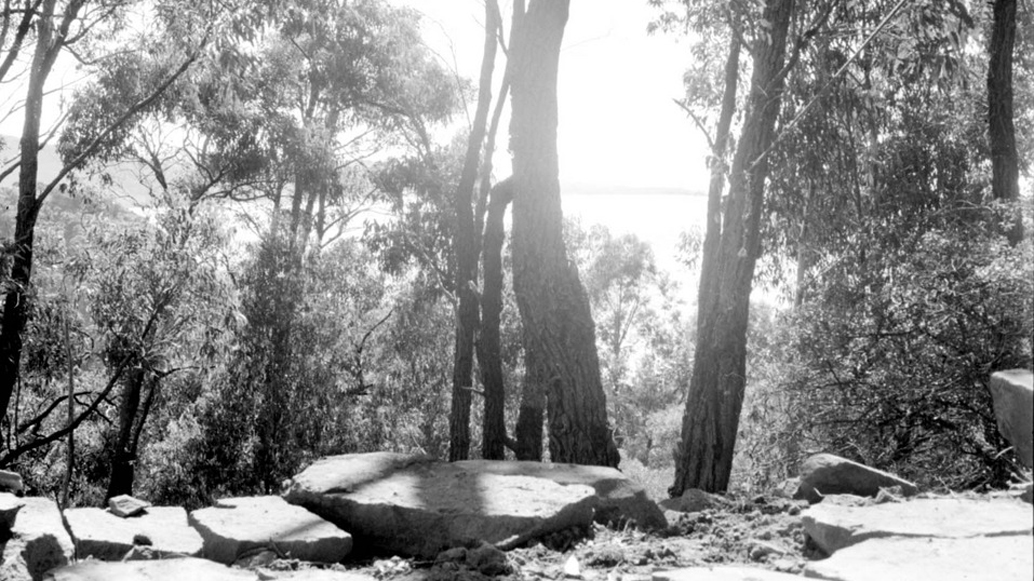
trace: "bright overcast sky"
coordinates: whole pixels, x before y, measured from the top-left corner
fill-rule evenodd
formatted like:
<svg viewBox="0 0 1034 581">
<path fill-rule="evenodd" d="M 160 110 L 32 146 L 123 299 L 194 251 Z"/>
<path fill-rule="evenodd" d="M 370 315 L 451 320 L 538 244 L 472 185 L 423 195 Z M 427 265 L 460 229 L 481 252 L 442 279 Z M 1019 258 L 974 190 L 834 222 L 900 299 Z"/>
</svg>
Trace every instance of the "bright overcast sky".
<svg viewBox="0 0 1034 581">
<path fill-rule="evenodd" d="M 686 45 L 669 35 L 647 35 L 646 28 L 654 13 L 644 0 L 573 0 L 560 64 L 559 83 L 559 144 L 562 181 L 569 184 L 634 187 L 675 187 L 701 192 L 706 189 L 705 156 L 707 147 L 695 128 L 671 100 L 683 94 L 681 79 L 689 58 Z M 411 0 L 407 2 L 426 15 L 425 37 L 447 62 L 453 59 L 460 74 L 476 82 L 482 54 L 484 6 L 480 0 Z M 503 1 L 502 11 L 508 22 L 509 2 Z M 504 147 L 506 137 L 502 135 L 499 146 Z"/>
</svg>

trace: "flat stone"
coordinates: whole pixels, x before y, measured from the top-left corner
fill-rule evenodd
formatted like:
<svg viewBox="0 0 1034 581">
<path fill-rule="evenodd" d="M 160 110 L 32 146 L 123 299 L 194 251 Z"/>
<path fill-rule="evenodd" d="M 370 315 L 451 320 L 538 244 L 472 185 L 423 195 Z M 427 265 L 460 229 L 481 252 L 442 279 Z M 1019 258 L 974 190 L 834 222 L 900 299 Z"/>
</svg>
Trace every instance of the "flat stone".
<svg viewBox="0 0 1034 581">
<path fill-rule="evenodd" d="M 48 570 L 68 563 L 74 557 L 74 546 L 64 527 L 59 509 L 54 501 L 45 498 L 28 497 L 20 499 L 24 503 L 10 532 L 11 537 L 3 546 L 0 555 L 0 581 L 39 581 Z"/>
<path fill-rule="evenodd" d="M 128 518 L 122 518 L 100 508 L 74 508 L 65 511 L 65 519 L 71 532 L 80 559 L 87 557 L 109 561 L 120 561 L 135 544 L 146 544 L 160 556 L 180 554 L 200 557 L 204 543 L 199 533 L 189 526 L 185 509 L 178 507 L 152 507 L 144 514 Z M 133 543 L 145 537 L 150 543 Z"/>
<path fill-rule="evenodd" d="M 804 572 L 806 577 L 840 581 L 876 581 L 922 579 L 942 581 L 969 581 L 992 578 L 996 581 L 1030 581 L 1034 567 L 1034 536 L 1028 535 L 1017 536 L 962 538 L 906 538 L 894 537 L 868 540 L 841 550 L 827 559 L 807 563 Z"/>
<path fill-rule="evenodd" d="M 800 486 L 793 498 L 806 500 L 813 504 L 821 501 L 823 496 L 831 494 L 850 494 L 860 496 L 877 497 L 881 488 L 901 487 L 902 495 L 911 496 L 918 492 L 916 485 L 889 473 L 831 454 L 815 454 L 804 461 L 800 473 Z"/>
<path fill-rule="evenodd" d="M 970 538 L 986 536 L 1031 535 L 1034 519 L 1034 507 L 1012 499 L 980 500 L 944 498 L 932 498 L 860 507 L 817 504 L 803 511 L 802 520 L 806 533 L 828 554 L 870 539 L 894 537 Z"/>
<path fill-rule="evenodd" d="M 708 567 L 702 566 L 685 568 L 668 571 L 659 571 L 652 574 L 651 581 L 789 581 L 793 579 L 799 580 L 801 576 L 763 569 L 756 569 L 747 567 L 729 566 L 720 566 Z"/>
<path fill-rule="evenodd" d="M 226 564 L 234 563 L 244 552 L 263 547 L 271 547 L 293 559 L 313 562 L 334 563 L 342 561 L 352 549 L 351 535 L 305 509 L 288 503 L 280 497 L 248 497 L 220 500 L 216 506 L 193 511 L 188 519 L 204 540 L 204 554 L 207 558 Z"/>
<path fill-rule="evenodd" d="M 259 581 L 260 578 L 256 572 L 231 568 L 208 560 L 196 558 L 185 558 L 181 559 L 149 560 L 122 562 L 109 562 L 89 560 L 56 569 L 50 572 L 44 577 L 44 581 L 239 581 Z"/>
<path fill-rule="evenodd" d="M 1013 445 L 1017 459 L 1028 468 L 1034 466 L 1034 371 L 1015 369 L 993 373 L 989 385 L 992 396 L 997 423 L 1000 433 Z"/>
<path fill-rule="evenodd" d="M 121 495 L 110 498 L 108 502 L 109 511 L 114 515 L 125 518 L 137 515 L 142 513 L 148 508 L 152 506 L 150 502 L 140 500 L 128 495 Z"/>
<path fill-rule="evenodd" d="M 15 523 L 17 514 L 25 504 L 20 498 L 11 493 L 0 493 L 0 536 L 5 536 L 11 531 Z"/>
<path fill-rule="evenodd" d="M 619 524 L 632 523 L 643 529 L 664 529 L 668 524 L 661 509 L 648 495 L 642 486 L 630 480 L 616 468 L 545 462 L 471 460 L 454 463 L 472 472 L 484 474 L 517 475 L 544 478 L 562 485 L 585 485 L 594 488 L 596 499 L 595 510 L 595 521 L 604 524 Z"/>
<path fill-rule="evenodd" d="M 379 452 L 323 458 L 292 479 L 285 497 L 288 502 L 305 507 L 352 534 L 357 543 L 405 556 L 432 558 L 445 549 L 483 541 L 504 548 L 513 547 L 555 532 L 578 527 L 586 529 L 592 524 L 595 490 L 585 485 L 561 485 L 545 478 L 473 472 L 461 466 L 437 461 L 428 457 Z"/>
</svg>

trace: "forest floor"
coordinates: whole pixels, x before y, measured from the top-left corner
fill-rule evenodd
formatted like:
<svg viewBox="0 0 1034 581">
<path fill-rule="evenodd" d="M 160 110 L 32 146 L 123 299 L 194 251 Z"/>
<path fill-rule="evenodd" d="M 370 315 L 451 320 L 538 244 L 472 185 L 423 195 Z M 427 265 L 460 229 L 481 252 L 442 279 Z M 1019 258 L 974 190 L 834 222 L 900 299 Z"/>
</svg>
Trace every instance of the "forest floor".
<svg viewBox="0 0 1034 581">
<path fill-rule="evenodd" d="M 691 513 L 669 513 L 669 527 L 663 531 L 646 533 L 630 527 L 618 529 L 594 525 L 593 530 L 551 537 L 546 543 L 499 553 L 499 567 L 475 568 L 440 557 L 435 563 L 397 557 L 359 560 L 346 566 L 334 565 L 334 569 L 360 573 L 388 581 L 476 581 L 490 578 L 486 570 L 496 578 L 532 580 L 636 581 L 649 579 L 654 571 L 706 565 L 741 565 L 797 573 L 803 569 L 809 556 L 818 557 L 806 544 L 800 514 L 806 503 L 767 496 L 759 496 L 749 499 L 734 499 L 724 506 Z M 307 565 L 292 561 L 278 561 L 270 565 L 270 569 L 284 571 Z"/>
</svg>

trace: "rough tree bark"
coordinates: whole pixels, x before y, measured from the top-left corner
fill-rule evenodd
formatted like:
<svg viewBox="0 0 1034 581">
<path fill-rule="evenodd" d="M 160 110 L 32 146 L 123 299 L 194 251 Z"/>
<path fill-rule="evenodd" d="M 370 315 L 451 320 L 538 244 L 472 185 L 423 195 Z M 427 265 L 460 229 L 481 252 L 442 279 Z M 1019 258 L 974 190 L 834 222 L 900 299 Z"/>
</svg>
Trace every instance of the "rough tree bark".
<svg viewBox="0 0 1034 581">
<path fill-rule="evenodd" d="M 479 300 L 473 287 L 477 279 L 478 245 L 473 206 L 475 190 L 492 97 L 491 87 L 497 44 L 497 31 L 501 17 L 494 2 L 485 2 L 486 23 L 482 64 L 480 74 L 478 100 L 463 167 L 454 198 L 457 226 L 454 241 L 457 268 L 456 281 L 457 307 L 452 395 L 450 419 L 450 462 L 469 458 L 470 438 L 470 414 L 475 334 L 479 320 Z"/>
<path fill-rule="evenodd" d="M 1018 179 L 1019 175 L 1013 114 L 1012 66 L 1016 31 L 1016 0 L 995 0 L 993 4 L 993 26 L 990 47 L 990 61 L 987 78 L 989 135 L 992 165 L 992 192 L 996 200 L 1015 202 L 1019 196 Z M 1022 215 L 1017 208 L 1005 232 L 1010 244 L 1014 246 L 1020 243 L 1023 237 Z"/>
<path fill-rule="evenodd" d="M 762 18 L 771 24 L 767 35 L 761 35 L 753 47 L 753 72 L 744 123 L 729 177 L 729 193 L 722 223 L 709 219 L 705 239 L 698 307 L 698 322 L 694 366 L 683 420 L 681 441 L 677 451 L 676 479 L 669 492 L 675 497 L 690 487 L 714 492 L 727 490 L 731 469 L 736 435 L 745 386 L 746 336 L 752 280 L 756 261 L 760 253 L 760 216 L 763 209 L 764 184 L 768 173 L 767 150 L 773 141 L 775 121 L 779 111 L 787 36 L 794 5 L 794 0 L 767 0 Z"/>
<path fill-rule="evenodd" d="M 513 270 L 514 288 L 523 324 L 527 380 L 545 396 L 548 419 L 550 458 L 555 462 L 616 466 L 620 458 L 606 417 L 606 403 L 600 376 L 594 326 L 587 297 L 563 242 L 557 143 L 557 81 L 560 47 L 569 11 L 569 0 L 532 0 L 516 29 L 511 45 L 512 85 L 511 149 L 513 156 Z"/>
</svg>

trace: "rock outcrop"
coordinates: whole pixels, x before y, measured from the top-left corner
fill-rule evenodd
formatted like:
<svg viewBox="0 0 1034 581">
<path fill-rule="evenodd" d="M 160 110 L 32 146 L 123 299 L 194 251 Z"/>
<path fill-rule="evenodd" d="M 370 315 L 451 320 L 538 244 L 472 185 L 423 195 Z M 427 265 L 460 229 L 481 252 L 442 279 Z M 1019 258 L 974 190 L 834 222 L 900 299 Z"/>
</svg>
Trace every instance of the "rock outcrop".
<svg viewBox="0 0 1034 581">
<path fill-rule="evenodd" d="M 993 398 L 995 414 L 999 431 L 1014 447 L 1017 459 L 1028 468 L 1034 467 L 1034 372 L 1018 369 L 997 372 L 992 375 L 989 386 Z"/>
<path fill-rule="evenodd" d="M 1034 537 L 1026 536 L 934 539 L 928 538 L 877 538 L 840 550 L 828 559 L 810 562 L 805 569 L 806 576 L 833 581 L 870 581 L 905 580 L 968 581 L 993 578 L 998 581 L 1027 581 L 1034 571 Z"/>
<path fill-rule="evenodd" d="M 513 547 L 553 533 L 574 528 L 587 528 L 592 524 L 595 491 L 591 487 L 577 484 L 563 485 L 544 478 L 476 472 L 454 464 L 439 462 L 428 457 L 387 453 L 372 453 L 330 457 L 319 460 L 292 480 L 285 497 L 288 502 L 305 507 L 352 534 L 358 545 L 408 556 L 432 558 L 445 549 L 485 542 L 501 547 Z"/>
<path fill-rule="evenodd" d="M 623 525 L 629 523 L 644 529 L 661 529 L 668 526 L 663 512 L 640 485 L 631 481 L 618 470 L 610 467 L 524 461 L 500 461 L 473 460 L 458 462 L 454 464 L 470 471 L 484 474 L 517 475 L 544 478 L 562 485 L 578 484 L 592 487 L 595 492 L 595 521 L 607 525 Z"/>
<path fill-rule="evenodd" d="M 289 558 L 312 562 L 335 563 L 344 559 L 352 549 L 352 536 L 316 515 L 300 507 L 289 504 L 280 497 L 248 497 L 219 500 L 216 506 L 193 511 L 190 515 L 190 522 L 204 540 L 204 557 L 230 565 L 246 552 L 265 547 Z"/>
<path fill-rule="evenodd" d="M 25 504 L 20 498 L 11 493 L 2 492 L 0 495 L 0 538 L 6 537 L 10 532 L 14 525 L 18 513 Z"/>
<path fill-rule="evenodd" d="M 1030 535 L 1034 521 L 1034 510 L 1009 498 L 995 501 L 943 498 L 931 498 L 867 506 L 852 506 L 817 504 L 805 510 L 801 515 L 806 534 L 814 540 L 818 546 L 828 553 L 871 539 L 891 537 L 908 538 L 968 538 L 1019 535 Z"/>
<path fill-rule="evenodd" d="M 196 558 L 185 558 L 181 559 L 153 560 L 122 562 L 109 562 L 89 560 L 66 566 L 51 571 L 44 577 L 44 581 L 240 581 L 260 581 L 259 575 L 252 571 L 231 568 L 208 560 Z"/>
<path fill-rule="evenodd" d="M 810 562 L 805 569 L 807 577 L 843 581 L 872 581 L 890 579 L 935 579 L 942 581 L 991 578 L 1006 580 L 1027 580 L 1034 569 L 1034 536 L 1032 530 L 1034 511 L 1030 506 L 1009 498 L 986 500 L 947 498 L 930 498 L 864 506 L 830 505 L 824 502 L 807 509 L 802 515 L 806 533 L 819 547 L 832 556 L 827 559 Z"/>
<path fill-rule="evenodd" d="M 889 473 L 831 454 L 815 454 L 804 461 L 800 473 L 800 485 L 794 499 L 804 499 L 813 504 L 821 501 L 825 495 L 836 494 L 849 494 L 859 496 L 876 497 L 882 488 L 900 487 L 902 493 L 906 496 L 915 495 L 918 491 L 916 485 Z"/>
<path fill-rule="evenodd" d="M 200 557 L 203 544 L 201 536 L 188 523 L 186 510 L 180 507 L 151 507 L 144 513 L 132 517 L 122 518 L 100 508 L 75 508 L 65 510 L 64 517 L 76 547 L 77 557 L 81 559 L 88 557 L 110 561 L 120 561 L 134 545 L 146 545 L 160 557 L 174 554 Z"/>
<path fill-rule="evenodd" d="M 48 570 L 69 563 L 74 554 L 74 546 L 63 525 L 60 511 L 54 501 L 43 498 L 26 497 L 21 499 L 23 506 L 17 513 L 14 523 L 10 530 L 11 537 L 4 543 L 0 557 L 0 578 L 4 581 L 40 581 Z"/>
</svg>

